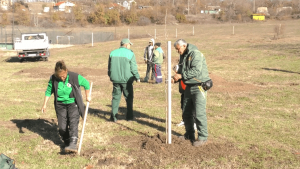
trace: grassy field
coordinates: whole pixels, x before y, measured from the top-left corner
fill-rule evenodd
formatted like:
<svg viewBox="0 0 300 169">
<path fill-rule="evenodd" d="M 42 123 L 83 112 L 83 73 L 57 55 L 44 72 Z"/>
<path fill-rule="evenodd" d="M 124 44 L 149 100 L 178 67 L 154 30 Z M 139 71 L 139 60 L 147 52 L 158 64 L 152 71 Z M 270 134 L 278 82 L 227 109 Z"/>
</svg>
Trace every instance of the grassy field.
<svg viewBox="0 0 300 169">
<path fill-rule="evenodd" d="M 300 20 L 291 21 L 274 21 L 240 24 L 229 24 L 195 25 L 195 36 L 192 35 L 192 25 L 178 26 L 178 38 L 184 38 L 188 43 L 195 44 L 206 57 L 210 75 L 214 82 L 214 86 L 208 93 L 207 111 L 209 134 L 209 140 L 206 146 L 194 149 L 188 142 L 178 144 L 175 137 L 172 145 L 160 144 L 150 144 L 152 139 L 165 137 L 165 117 L 166 103 L 165 84 L 157 85 L 149 83 L 134 83 L 134 113 L 136 118 L 134 122 L 125 121 L 126 103 L 123 97 L 120 106 L 120 113 L 121 117 L 118 123 L 110 122 L 112 84 L 107 76 L 107 62 L 110 51 L 118 47 L 120 41 L 112 41 L 103 43 L 80 45 L 67 48 L 51 49 L 51 56 L 48 62 L 27 62 L 19 63 L 15 57 L 8 56 L 5 52 L 1 52 L 0 68 L 2 81 L 0 90 L 1 96 L 0 107 L 2 111 L 0 118 L 0 152 L 16 160 L 16 166 L 21 169 L 48 168 L 181 168 L 300 168 L 300 67 Z M 58 136 L 56 115 L 54 109 L 52 96 L 48 103 L 47 112 L 42 114 L 40 110 L 42 106 L 47 83 L 54 69 L 55 63 L 63 58 L 70 70 L 82 74 L 85 78 L 94 83 L 90 108 L 85 131 L 81 156 L 60 153 L 60 147 L 61 141 Z M 148 34 L 149 38 L 133 39 L 132 50 L 135 52 L 141 77 L 145 76 L 146 66 L 143 62 L 143 50 L 152 34 L 146 33 L 157 29 L 157 41 L 163 42 L 163 48 L 166 52 L 167 41 L 175 42 L 175 27 L 169 25 L 166 38 L 163 25 L 152 27 L 137 27 L 131 28 L 131 34 L 144 37 Z M 172 131 L 174 136 L 184 134 L 184 127 L 175 126 L 181 121 L 180 96 L 177 83 L 172 88 Z M 280 24 L 285 29 L 279 39 L 274 40 L 274 28 Z M 176 64 L 178 55 L 172 47 L 172 65 Z M 125 32 L 120 38 L 126 37 L 127 28 L 118 28 L 118 32 Z M 79 125 L 81 134 L 82 119 Z M 233 26 L 235 26 L 235 33 L 233 36 Z"/>
</svg>

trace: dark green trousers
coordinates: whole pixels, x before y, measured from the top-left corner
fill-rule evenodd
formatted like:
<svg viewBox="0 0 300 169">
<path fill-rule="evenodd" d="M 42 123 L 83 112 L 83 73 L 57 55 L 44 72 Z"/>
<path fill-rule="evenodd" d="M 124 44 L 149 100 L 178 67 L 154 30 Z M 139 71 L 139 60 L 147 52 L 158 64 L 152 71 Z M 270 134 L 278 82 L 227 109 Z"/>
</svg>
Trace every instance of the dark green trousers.
<svg viewBox="0 0 300 169">
<path fill-rule="evenodd" d="M 183 119 L 186 131 L 185 136 L 191 138 L 195 138 L 194 122 L 194 118 L 197 127 L 198 135 L 198 139 L 201 140 L 207 140 L 208 134 L 207 126 L 206 107 L 206 91 L 205 94 L 205 98 L 199 89 L 197 85 L 191 86 L 187 85 L 187 86 L 184 92 L 183 109 Z M 195 115 L 193 115 L 193 112 L 195 112 Z"/>
<path fill-rule="evenodd" d="M 123 93 L 124 96 L 127 104 L 127 109 L 126 120 L 132 120 L 133 118 L 133 88 L 132 81 L 131 81 L 127 83 L 115 83 L 113 84 L 112 99 L 112 109 L 111 120 L 117 121 L 117 116 L 122 93 Z"/>
</svg>

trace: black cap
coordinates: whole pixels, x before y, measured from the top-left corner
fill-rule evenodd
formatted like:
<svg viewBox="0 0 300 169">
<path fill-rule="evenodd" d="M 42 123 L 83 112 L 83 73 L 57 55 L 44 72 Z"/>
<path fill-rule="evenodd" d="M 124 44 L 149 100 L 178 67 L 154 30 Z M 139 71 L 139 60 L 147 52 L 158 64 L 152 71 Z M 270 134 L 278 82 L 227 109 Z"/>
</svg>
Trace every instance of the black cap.
<svg viewBox="0 0 300 169">
<path fill-rule="evenodd" d="M 154 44 L 156 45 L 154 46 L 159 46 L 160 48 L 161 44 L 162 43 L 158 42 Z"/>
</svg>

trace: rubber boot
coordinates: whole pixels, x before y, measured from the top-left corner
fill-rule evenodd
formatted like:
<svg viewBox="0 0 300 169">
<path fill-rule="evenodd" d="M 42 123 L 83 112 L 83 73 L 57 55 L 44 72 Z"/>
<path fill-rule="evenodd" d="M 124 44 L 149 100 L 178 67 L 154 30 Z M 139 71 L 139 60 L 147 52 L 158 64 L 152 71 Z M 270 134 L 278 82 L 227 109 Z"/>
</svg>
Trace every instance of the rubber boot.
<svg viewBox="0 0 300 169">
<path fill-rule="evenodd" d="M 70 142 L 69 146 L 65 147 L 65 151 L 68 152 L 77 152 L 77 139 L 78 141 L 77 137 L 72 137 L 70 138 Z"/>
<path fill-rule="evenodd" d="M 70 139 L 65 139 L 63 140 L 64 144 L 64 147 L 68 147 L 70 143 Z"/>
</svg>

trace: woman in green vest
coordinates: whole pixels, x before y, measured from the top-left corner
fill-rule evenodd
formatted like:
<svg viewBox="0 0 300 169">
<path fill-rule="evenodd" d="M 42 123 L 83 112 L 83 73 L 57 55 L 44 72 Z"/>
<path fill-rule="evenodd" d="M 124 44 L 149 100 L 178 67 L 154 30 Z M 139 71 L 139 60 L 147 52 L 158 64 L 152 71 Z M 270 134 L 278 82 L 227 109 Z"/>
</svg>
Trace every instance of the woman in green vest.
<svg viewBox="0 0 300 169">
<path fill-rule="evenodd" d="M 78 74 L 68 70 L 64 62 L 65 61 L 57 61 L 55 68 L 55 72 L 50 78 L 47 89 L 45 93 L 45 97 L 44 104 L 42 108 L 42 112 L 45 112 L 47 103 L 52 93 L 54 94 L 54 105 L 58 121 L 59 133 L 64 143 L 65 151 L 70 152 L 77 152 L 78 128 L 79 121 L 80 115 L 83 116 L 84 114 L 84 105 L 81 93 L 80 86 L 83 86 L 85 89 L 86 102 L 91 100 L 89 93 L 90 86 L 89 83 L 85 78 Z"/>
</svg>

